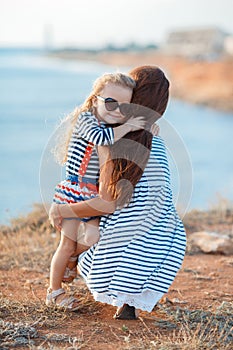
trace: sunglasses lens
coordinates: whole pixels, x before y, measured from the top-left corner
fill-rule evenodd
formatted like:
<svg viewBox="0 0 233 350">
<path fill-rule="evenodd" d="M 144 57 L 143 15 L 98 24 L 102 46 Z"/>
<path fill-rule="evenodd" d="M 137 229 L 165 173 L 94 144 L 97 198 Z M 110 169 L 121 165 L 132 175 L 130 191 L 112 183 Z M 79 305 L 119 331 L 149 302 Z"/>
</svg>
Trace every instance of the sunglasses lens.
<svg viewBox="0 0 233 350">
<path fill-rule="evenodd" d="M 112 111 L 116 110 L 119 106 L 118 102 L 115 100 L 111 98 L 106 98 L 105 100 L 105 104 L 106 110 L 111 111 Z"/>
</svg>

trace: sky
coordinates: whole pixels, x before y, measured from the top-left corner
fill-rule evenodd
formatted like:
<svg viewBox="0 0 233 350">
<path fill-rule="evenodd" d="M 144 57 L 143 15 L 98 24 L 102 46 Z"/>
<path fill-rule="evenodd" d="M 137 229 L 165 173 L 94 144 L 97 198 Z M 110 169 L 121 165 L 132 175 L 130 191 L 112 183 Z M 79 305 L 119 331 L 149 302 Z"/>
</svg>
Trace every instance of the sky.
<svg viewBox="0 0 233 350">
<path fill-rule="evenodd" d="M 134 42 L 141 44 L 158 44 L 164 41 L 171 30 L 216 26 L 233 35 L 233 0 L 117 0 L 113 1 L 107 0 L 0 0 L 0 47 L 16 46 L 43 47 L 49 44 L 54 48 L 75 46 L 80 47 L 100 47 L 107 44 L 112 44 L 118 46 Z"/>
</svg>

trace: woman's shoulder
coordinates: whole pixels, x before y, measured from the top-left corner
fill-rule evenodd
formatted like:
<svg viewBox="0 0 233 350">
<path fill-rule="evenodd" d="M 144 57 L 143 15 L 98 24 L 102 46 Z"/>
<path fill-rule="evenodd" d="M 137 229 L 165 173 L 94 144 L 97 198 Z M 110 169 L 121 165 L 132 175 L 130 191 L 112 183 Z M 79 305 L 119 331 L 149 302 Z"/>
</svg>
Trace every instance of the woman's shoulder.
<svg viewBox="0 0 233 350">
<path fill-rule="evenodd" d="M 157 158 L 158 157 L 166 158 L 166 152 L 167 154 L 166 147 L 165 143 L 162 137 L 158 136 L 154 136 L 152 140 L 151 154 L 152 158 L 153 156 Z"/>
<path fill-rule="evenodd" d="M 152 139 L 152 150 L 154 147 L 158 147 L 159 146 L 165 148 L 165 142 L 161 136 L 154 136 Z"/>
</svg>

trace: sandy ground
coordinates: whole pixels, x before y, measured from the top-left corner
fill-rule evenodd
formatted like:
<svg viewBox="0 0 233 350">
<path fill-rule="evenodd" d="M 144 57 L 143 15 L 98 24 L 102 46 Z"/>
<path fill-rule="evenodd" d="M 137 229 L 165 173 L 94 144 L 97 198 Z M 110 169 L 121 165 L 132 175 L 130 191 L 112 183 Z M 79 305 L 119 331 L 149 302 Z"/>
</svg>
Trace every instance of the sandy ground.
<svg viewBox="0 0 233 350">
<path fill-rule="evenodd" d="M 139 349 L 141 339 L 144 345 L 143 349 L 148 349 L 145 344 L 153 342 L 162 331 L 163 336 L 172 337 L 174 330 L 169 323 L 171 319 L 171 311 L 167 313 L 163 311 L 163 308 L 170 310 L 176 308 L 190 310 L 200 310 L 208 312 L 213 312 L 224 304 L 232 301 L 232 295 L 233 283 L 232 276 L 233 258 L 219 255 L 186 255 L 183 265 L 169 291 L 161 301 L 159 308 L 155 308 L 153 313 L 141 312 L 139 320 L 133 321 L 114 320 L 113 315 L 115 311 L 115 307 L 93 302 L 81 279 L 74 280 L 70 288 L 76 291 L 77 297 L 83 298 L 83 293 L 85 289 L 85 301 L 79 311 L 65 316 L 63 312 L 59 314 L 54 313 L 51 320 L 46 324 L 42 322 L 47 317 L 44 305 L 45 291 L 48 280 L 48 274 L 43 272 L 36 272 L 30 269 L 16 268 L 1 273 L 1 295 L 10 302 L 18 304 L 18 310 L 16 314 L 13 306 L 13 312 L 5 307 L 4 314 L 4 319 L 13 322 L 31 319 L 33 314 L 36 321 L 41 319 L 41 324 L 39 328 L 40 336 L 52 334 L 64 338 L 66 334 L 72 339 L 78 339 L 82 349 L 114 349 L 116 346 L 121 349 Z M 56 341 L 57 347 L 60 343 L 61 349 L 68 348 L 67 342 Z M 49 339 L 45 344 L 49 345 Z M 40 340 L 40 344 L 44 341 Z"/>
</svg>

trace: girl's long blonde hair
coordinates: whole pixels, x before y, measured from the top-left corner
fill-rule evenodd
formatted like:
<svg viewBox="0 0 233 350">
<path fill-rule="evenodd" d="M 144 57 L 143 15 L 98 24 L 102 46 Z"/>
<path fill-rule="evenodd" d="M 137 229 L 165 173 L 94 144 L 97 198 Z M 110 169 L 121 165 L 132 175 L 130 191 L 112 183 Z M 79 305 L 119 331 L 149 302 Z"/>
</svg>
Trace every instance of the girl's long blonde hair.
<svg viewBox="0 0 233 350">
<path fill-rule="evenodd" d="M 58 126 L 55 135 L 56 139 L 55 146 L 52 151 L 54 155 L 57 162 L 62 165 L 66 162 L 67 156 L 68 146 L 75 126 L 80 113 L 89 111 L 94 114 L 96 113 L 93 103 L 96 95 L 99 95 L 103 90 L 106 84 L 111 83 L 120 86 L 129 88 L 134 89 L 136 85 L 135 81 L 130 77 L 122 73 L 118 72 L 116 73 L 106 73 L 101 76 L 94 81 L 92 91 L 91 93 L 80 107 L 75 108 L 75 110 L 63 119 Z"/>
</svg>

